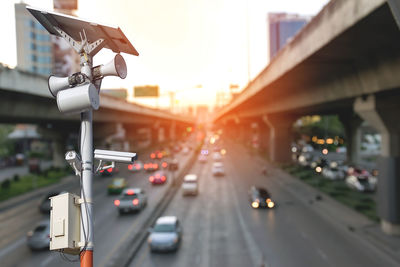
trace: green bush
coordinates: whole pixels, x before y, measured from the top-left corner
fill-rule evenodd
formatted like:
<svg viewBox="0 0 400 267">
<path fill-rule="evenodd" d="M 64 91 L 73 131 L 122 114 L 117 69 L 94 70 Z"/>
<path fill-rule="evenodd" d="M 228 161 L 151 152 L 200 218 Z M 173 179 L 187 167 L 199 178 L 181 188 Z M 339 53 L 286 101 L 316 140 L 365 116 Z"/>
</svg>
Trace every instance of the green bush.
<svg viewBox="0 0 400 267">
<path fill-rule="evenodd" d="M 11 184 L 11 183 L 10 179 L 5 179 L 7 180 L 2 181 L 1 186 L 2 189 L 9 189 Z"/>
</svg>

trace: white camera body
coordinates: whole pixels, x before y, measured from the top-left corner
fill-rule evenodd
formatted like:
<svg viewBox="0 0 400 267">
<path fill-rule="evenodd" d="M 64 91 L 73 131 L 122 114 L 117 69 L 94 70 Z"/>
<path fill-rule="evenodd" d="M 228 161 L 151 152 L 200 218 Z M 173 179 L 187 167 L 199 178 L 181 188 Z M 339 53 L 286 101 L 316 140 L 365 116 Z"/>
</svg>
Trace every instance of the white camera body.
<svg viewBox="0 0 400 267">
<path fill-rule="evenodd" d="M 74 170 L 77 176 L 81 171 L 82 169 L 82 164 L 80 156 L 74 151 L 69 151 L 65 154 L 65 158 L 66 160 Z"/>
<path fill-rule="evenodd" d="M 115 151 L 105 150 L 96 149 L 94 152 L 94 158 L 97 160 L 107 161 L 114 162 L 125 163 L 129 164 L 133 163 L 136 159 L 137 157 L 136 153 L 128 152 Z"/>
</svg>

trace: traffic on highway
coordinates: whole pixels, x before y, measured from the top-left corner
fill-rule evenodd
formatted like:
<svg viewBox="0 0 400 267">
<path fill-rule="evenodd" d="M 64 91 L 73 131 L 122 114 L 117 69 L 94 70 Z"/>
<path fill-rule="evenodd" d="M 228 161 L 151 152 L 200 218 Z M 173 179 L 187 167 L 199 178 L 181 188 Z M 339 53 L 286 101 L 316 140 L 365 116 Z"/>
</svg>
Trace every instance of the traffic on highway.
<svg viewBox="0 0 400 267">
<path fill-rule="evenodd" d="M 400 267 L 400 129 L 397 117 L 400 111 L 400 0 L 226 1 L 162 1 L 14 0 L 0 2 L 0 33 L 3 38 L 0 53 L 0 267 L 165 267 L 337 267 Z"/>
</svg>

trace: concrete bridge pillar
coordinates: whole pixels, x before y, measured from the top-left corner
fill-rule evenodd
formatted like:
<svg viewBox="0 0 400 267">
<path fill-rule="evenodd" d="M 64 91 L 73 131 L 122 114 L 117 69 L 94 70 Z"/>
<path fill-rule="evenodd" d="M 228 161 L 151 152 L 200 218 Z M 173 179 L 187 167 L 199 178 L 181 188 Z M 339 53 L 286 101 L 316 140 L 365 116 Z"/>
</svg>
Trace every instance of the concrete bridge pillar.
<svg viewBox="0 0 400 267">
<path fill-rule="evenodd" d="M 63 167 L 67 164 L 65 160 L 65 156 L 66 150 L 65 146 L 69 131 L 61 128 L 51 128 L 47 129 L 42 127 L 38 129 L 40 133 L 45 139 L 50 139 L 51 141 L 52 157 L 52 164 L 54 167 L 58 167 L 62 168 Z"/>
<path fill-rule="evenodd" d="M 296 118 L 290 116 L 276 115 L 265 115 L 263 118 L 267 124 L 270 130 L 269 141 L 269 157 L 271 161 L 276 162 L 291 162 L 291 143 L 293 138 L 292 133 L 292 126 Z"/>
<path fill-rule="evenodd" d="M 171 141 L 175 141 L 176 139 L 176 122 L 174 121 L 172 122 L 171 123 L 169 127 L 169 131 L 167 131 L 169 134 L 169 140 Z"/>
<path fill-rule="evenodd" d="M 354 108 L 357 114 L 380 132 L 382 137 L 381 146 L 381 155 L 378 161 L 379 176 L 378 181 L 378 213 L 381 219 L 381 226 L 383 231 L 388 234 L 395 235 L 400 235 L 400 125 L 399 121 L 400 107 L 398 103 L 400 103 L 400 97 L 392 96 L 384 97 L 382 96 L 370 95 L 367 97 L 361 97 L 357 98 L 354 104 Z"/>
<path fill-rule="evenodd" d="M 353 164 L 359 163 L 359 157 L 361 145 L 361 134 L 360 127 L 363 121 L 357 114 L 351 114 L 354 112 L 352 111 L 348 114 L 339 114 L 339 118 L 343 125 L 345 130 L 346 139 L 347 147 L 347 161 Z"/>
</svg>

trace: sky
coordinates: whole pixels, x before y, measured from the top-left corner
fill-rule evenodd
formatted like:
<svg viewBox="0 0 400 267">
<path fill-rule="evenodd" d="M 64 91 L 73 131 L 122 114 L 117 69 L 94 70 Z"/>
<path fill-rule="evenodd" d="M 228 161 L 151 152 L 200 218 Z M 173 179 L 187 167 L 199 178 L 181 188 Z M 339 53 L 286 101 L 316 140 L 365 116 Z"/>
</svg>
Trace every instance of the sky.
<svg viewBox="0 0 400 267">
<path fill-rule="evenodd" d="M 184 0 L 78 0 L 78 16 L 98 23 L 119 26 L 139 53 L 139 57 L 123 54 L 128 66 L 128 77 L 123 80 L 113 77 L 108 77 L 103 80 L 102 88 L 127 88 L 130 92 L 135 85 L 159 85 L 162 98 L 157 103 L 161 106 L 169 104 L 168 91 L 175 91 L 175 105 L 182 106 L 202 104 L 214 105 L 216 92 L 221 91 L 228 92 L 230 84 L 237 84 L 242 88 L 268 65 L 269 60 L 268 55 L 267 16 L 268 12 L 283 12 L 315 16 L 329 0 Z M 14 3 L 18 0 L 0 0 L 0 33 L 3 37 L 0 46 L 0 62 L 13 66 L 17 65 L 16 58 Z M 94 64 L 105 64 L 113 58 L 113 52 L 104 48 L 94 59 Z M 25 3 L 52 11 L 52 0 L 26 0 Z M 157 102 L 153 99 L 140 102 L 153 105 Z"/>
</svg>

